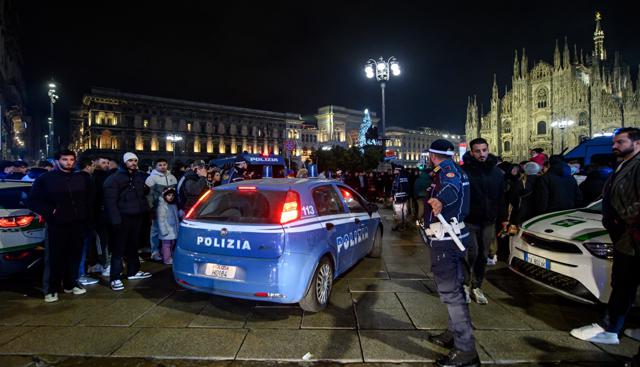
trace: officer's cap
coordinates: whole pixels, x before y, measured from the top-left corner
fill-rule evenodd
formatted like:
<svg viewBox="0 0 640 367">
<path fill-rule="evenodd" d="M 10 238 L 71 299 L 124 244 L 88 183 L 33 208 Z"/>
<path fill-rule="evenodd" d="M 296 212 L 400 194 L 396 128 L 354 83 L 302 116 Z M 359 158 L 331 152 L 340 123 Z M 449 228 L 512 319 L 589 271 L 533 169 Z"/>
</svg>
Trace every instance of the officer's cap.
<svg viewBox="0 0 640 367">
<path fill-rule="evenodd" d="M 438 139 L 434 141 L 433 141 L 430 146 L 429 148 L 429 152 L 439 154 L 450 156 L 454 156 L 454 147 L 452 143 L 447 140 L 443 139 Z"/>
</svg>

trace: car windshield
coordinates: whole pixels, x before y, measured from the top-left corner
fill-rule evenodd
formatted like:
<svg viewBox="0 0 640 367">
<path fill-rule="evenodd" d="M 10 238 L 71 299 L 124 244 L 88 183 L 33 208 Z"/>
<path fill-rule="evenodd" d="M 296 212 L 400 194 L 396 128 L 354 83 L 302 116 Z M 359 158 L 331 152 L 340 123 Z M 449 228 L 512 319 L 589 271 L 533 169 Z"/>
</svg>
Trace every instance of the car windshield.
<svg viewBox="0 0 640 367">
<path fill-rule="evenodd" d="M 602 213 L 602 200 L 599 200 L 595 202 L 586 207 L 587 208 L 580 209 L 580 211 L 591 213 L 595 213 L 600 214 Z"/>
<path fill-rule="evenodd" d="M 271 224 L 279 223 L 280 217 L 279 217 L 287 191 L 245 190 L 232 190 L 215 190 L 196 210 L 192 218 L 198 220 L 209 220 L 219 222 Z"/>
<path fill-rule="evenodd" d="M 0 209 L 22 209 L 27 208 L 27 200 L 30 189 L 30 186 L 23 186 L 19 187 L 15 187 L 0 189 Z"/>
</svg>

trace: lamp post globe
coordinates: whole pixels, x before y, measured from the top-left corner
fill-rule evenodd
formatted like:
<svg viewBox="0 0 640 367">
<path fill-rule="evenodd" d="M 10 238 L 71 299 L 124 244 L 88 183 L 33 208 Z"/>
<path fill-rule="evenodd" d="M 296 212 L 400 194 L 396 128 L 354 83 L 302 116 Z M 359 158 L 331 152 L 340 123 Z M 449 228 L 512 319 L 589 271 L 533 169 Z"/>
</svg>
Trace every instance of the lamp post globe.
<svg viewBox="0 0 640 367">
<path fill-rule="evenodd" d="M 375 79 L 379 82 L 381 88 L 382 114 L 381 122 L 379 128 L 379 134 L 384 146 L 385 138 L 385 125 L 386 119 L 385 92 L 386 82 L 390 80 L 390 75 L 389 71 L 391 71 L 391 75 L 398 77 L 401 73 L 400 65 L 395 57 L 393 56 L 385 60 L 382 56 L 378 60 L 370 59 L 365 63 L 365 74 L 368 79 L 373 79 L 375 75 Z"/>
</svg>

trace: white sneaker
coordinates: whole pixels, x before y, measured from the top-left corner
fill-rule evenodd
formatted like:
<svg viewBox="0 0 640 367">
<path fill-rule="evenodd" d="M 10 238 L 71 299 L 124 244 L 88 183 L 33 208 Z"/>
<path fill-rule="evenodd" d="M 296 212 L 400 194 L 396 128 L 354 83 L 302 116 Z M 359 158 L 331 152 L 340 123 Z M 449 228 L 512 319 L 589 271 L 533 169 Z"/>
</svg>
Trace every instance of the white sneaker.
<svg viewBox="0 0 640 367">
<path fill-rule="evenodd" d="M 78 285 L 71 289 L 64 289 L 64 293 L 70 294 L 72 293 L 75 295 L 80 295 L 86 293 L 86 289 L 79 285 Z"/>
<path fill-rule="evenodd" d="M 140 271 L 138 271 L 135 275 L 129 276 L 128 277 L 129 280 L 134 280 L 150 278 L 152 275 L 151 273 Z"/>
<path fill-rule="evenodd" d="M 607 332 L 598 324 L 595 323 L 593 324 L 571 330 L 570 335 L 581 340 L 587 341 L 595 343 L 606 344 L 619 344 L 618 335 L 615 333 Z"/>
<path fill-rule="evenodd" d="M 628 328 L 624 330 L 624 335 L 635 340 L 640 341 L 640 329 L 634 328 Z"/>
<path fill-rule="evenodd" d="M 105 267 L 102 272 L 102 276 L 109 277 L 110 275 L 110 265 L 109 265 Z"/>
<path fill-rule="evenodd" d="M 110 282 L 110 286 L 112 290 L 117 291 L 119 291 L 124 290 L 124 286 L 121 280 L 114 280 Z"/>
<path fill-rule="evenodd" d="M 83 276 L 78 279 L 78 283 L 81 285 L 85 286 L 86 285 L 92 285 L 98 283 L 98 279 L 86 276 Z"/>
<path fill-rule="evenodd" d="M 497 259 L 497 255 L 493 255 L 493 257 L 491 257 L 487 258 L 487 264 L 488 266 L 492 266 L 496 265 L 498 260 Z"/>
<path fill-rule="evenodd" d="M 59 300 L 58 295 L 57 293 L 49 293 L 51 294 L 46 294 L 44 298 L 44 302 L 47 303 L 57 302 Z"/>
<path fill-rule="evenodd" d="M 158 251 L 154 251 L 151 255 L 150 257 L 152 261 L 162 261 L 163 259 L 161 255 Z"/>
<path fill-rule="evenodd" d="M 101 273 L 104 269 L 104 267 L 100 264 L 96 264 L 94 265 L 89 267 L 87 271 L 89 273 Z"/>
<path fill-rule="evenodd" d="M 488 300 L 481 289 L 479 288 L 474 288 L 471 293 L 471 298 L 479 304 L 484 305 L 488 304 Z"/>
<path fill-rule="evenodd" d="M 466 285 L 463 286 L 464 290 L 466 303 L 469 304 L 471 302 L 470 293 L 470 287 Z"/>
</svg>

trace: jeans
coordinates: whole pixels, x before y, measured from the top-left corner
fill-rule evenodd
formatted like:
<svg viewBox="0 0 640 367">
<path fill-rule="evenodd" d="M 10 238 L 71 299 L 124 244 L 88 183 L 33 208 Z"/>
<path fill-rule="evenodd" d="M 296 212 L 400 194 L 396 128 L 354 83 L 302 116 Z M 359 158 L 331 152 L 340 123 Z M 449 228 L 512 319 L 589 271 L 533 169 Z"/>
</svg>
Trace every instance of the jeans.
<svg viewBox="0 0 640 367">
<path fill-rule="evenodd" d="M 443 241 L 431 241 L 431 254 L 432 270 L 439 295 L 442 302 L 447 306 L 448 314 L 448 330 L 454 334 L 454 344 L 456 349 L 467 352 L 471 352 L 475 351 L 475 340 L 472 333 L 472 328 L 470 315 L 463 288 L 464 274 L 464 253 L 460 251 L 453 241 L 449 240 Z M 463 244 L 467 245 L 467 238 L 462 239 Z"/>
<path fill-rule="evenodd" d="M 614 251 L 611 279 L 612 290 L 607 307 L 607 312 L 603 322 L 603 326 L 606 331 L 619 334 L 624 325 L 625 318 L 635 300 L 637 288 L 640 283 L 640 273 L 638 270 L 640 267 L 640 257 L 627 255 Z"/>
<path fill-rule="evenodd" d="M 151 253 L 160 252 L 160 247 L 158 235 L 159 233 L 158 221 L 154 219 L 151 223 L 150 232 L 150 245 Z"/>
<path fill-rule="evenodd" d="M 122 223 L 118 225 L 113 226 L 112 231 L 112 240 L 110 244 L 112 249 L 110 276 L 110 281 L 120 280 L 122 276 L 123 264 L 123 256 L 126 260 L 127 264 L 127 276 L 135 275 L 139 271 L 140 265 L 138 254 L 138 247 L 140 236 L 143 215 L 122 215 Z"/>
<path fill-rule="evenodd" d="M 469 268 L 465 273 L 465 284 L 470 285 L 472 289 L 476 288 L 480 288 L 484 279 L 487 260 L 489 253 L 491 243 L 495 236 L 494 230 L 495 228 L 495 223 L 492 223 L 480 225 L 465 223 L 470 235 L 469 245 L 467 251 L 467 260 Z"/>
<path fill-rule="evenodd" d="M 43 276 L 43 290 L 45 294 L 60 292 L 61 283 L 65 289 L 71 289 L 77 285 L 78 273 L 79 265 L 82 254 L 83 238 L 85 231 L 85 227 L 84 223 L 71 223 L 64 226 L 51 225 L 47 225 L 47 236 L 45 256 L 45 273 Z"/>
</svg>

